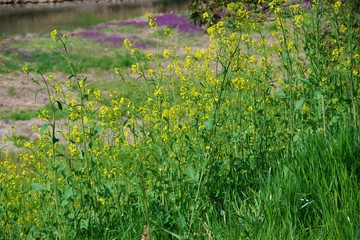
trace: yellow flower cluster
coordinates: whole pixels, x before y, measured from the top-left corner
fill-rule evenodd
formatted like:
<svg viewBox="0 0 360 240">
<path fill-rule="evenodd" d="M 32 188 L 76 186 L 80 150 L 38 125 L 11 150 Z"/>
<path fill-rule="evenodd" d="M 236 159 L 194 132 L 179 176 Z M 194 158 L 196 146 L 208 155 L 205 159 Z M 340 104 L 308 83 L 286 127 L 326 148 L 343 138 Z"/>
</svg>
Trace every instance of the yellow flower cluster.
<svg viewBox="0 0 360 240">
<path fill-rule="evenodd" d="M 148 22 L 148 26 L 149 25 L 151 29 L 156 30 L 158 27 L 156 23 L 156 18 L 153 18 L 152 14 L 148 12 L 146 14 L 145 12 L 145 17 Z"/>
<path fill-rule="evenodd" d="M 17 147 L 22 149 L 13 160 L 7 151 L 4 160 L 0 162 L 0 179 L 4 180 L 0 197 L 1 202 L 6 202 L 6 219 L 29 229 L 43 229 L 45 224 L 59 226 L 65 222 L 86 228 L 86 217 L 91 218 L 94 224 L 101 225 L 102 216 L 122 216 L 125 212 L 119 209 L 133 204 L 139 193 L 146 198 L 161 200 L 175 188 L 174 178 L 194 181 L 199 176 L 191 171 L 211 164 L 220 176 L 224 176 L 232 171 L 230 162 L 234 160 L 251 162 L 264 161 L 274 153 L 290 154 L 295 141 L 302 132 L 326 131 L 335 120 L 351 122 L 353 116 L 341 118 L 357 103 L 360 85 L 358 81 L 360 56 L 355 50 L 358 46 L 349 47 L 349 38 L 344 37 L 353 28 L 340 19 L 333 31 L 342 35 L 337 37 L 319 35 L 322 29 L 309 28 L 315 19 L 309 13 L 313 9 L 305 9 L 299 4 L 290 5 L 282 4 L 287 1 L 276 0 L 269 3 L 275 17 L 270 29 L 262 28 L 254 19 L 253 13 L 245 8 L 241 2 L 228 4 L 226 17 L 207 29 L 211 43 L 206 47 L 187 47 L 182 55 L 178 56 L 173 46 L 162 41 L 156 53 L 137 50 L 128 39 L 124 39 L 124 45 L 135 59 L 129 70 L 129 84 L 136 87 L 138 99 L 134 100 L 112 89 L 108 96 L 99 90 L 90 90 L 80 77 L 65 83 L 49 75 L 46 79 L 51 89 L 50 102 L 62 104 L 64 118 L 59 121 L 53 118 L 55 108 L 40 111 L 40 117 L 48 123 L 35 128 L 40 137 L 35 141 L 26 141 L 14 138 Z M 159 31 L 151 14 L 147 13 L 146 18 L 152 30 Z M 335 12 L 341 11 L 341 1 L 333 6 Z M 117 75 L 126 78 L 120 68 L 114 68 Z M 241 169 L 236 174 L 248 174 L 248 169 Z M 10 227 L 2 221 L 0 226 L 8 231 Z M 320 2 L 314 2 L 313 8 L 320 7 Z M 163 29 L 164 35 L 170 35 L 170 30 Z M 52 38 L 58 39 L 57 32 L 52 32 Z M 24 67 L 26 73 L 30 67 Z"/>
</svg>

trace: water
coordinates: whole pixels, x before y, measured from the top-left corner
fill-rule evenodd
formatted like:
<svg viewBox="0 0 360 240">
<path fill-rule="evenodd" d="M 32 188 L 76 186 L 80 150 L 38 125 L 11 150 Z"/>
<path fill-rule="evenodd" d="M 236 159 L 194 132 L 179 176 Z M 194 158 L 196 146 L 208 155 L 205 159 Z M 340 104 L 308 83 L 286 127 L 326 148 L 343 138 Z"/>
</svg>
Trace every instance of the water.
<svg viewBox="0 0 360 240">
<path fill-rule="evenodd" d="M 4 5 L 0 5 L 0 38 L 10 37 L 16 35 L 25 35 L 31 33 L 47 33 L 55 28 L 68 31 L 80 27 L 84 27 L 104 22 L 115 20 L 125 20 L 142 16 L 147 12 L 155 13 L 174 12 L 184 11 L 187 7 L 187 1 L 181 1 L 181 3 L 163 4 L 156 4 L 146 0 L 141 3 L 131 3 L 125 4 L 122 0 L 116 1 L 112 0 L 111 3 L 103 1 L 77 2 L 68 2 L 48 4 Z"/>
</svg>

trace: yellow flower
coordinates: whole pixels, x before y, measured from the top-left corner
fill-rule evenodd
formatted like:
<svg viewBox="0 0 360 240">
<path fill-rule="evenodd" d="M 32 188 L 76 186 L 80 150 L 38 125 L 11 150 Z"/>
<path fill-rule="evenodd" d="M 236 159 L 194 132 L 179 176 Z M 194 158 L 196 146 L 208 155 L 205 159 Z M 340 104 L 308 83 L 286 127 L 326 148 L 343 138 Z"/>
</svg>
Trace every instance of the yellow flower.
<svg viewBox="0 0 360 240">
<path fill-rule="evenodd" d="M 202 18 L 205 19 L 209 18 L 209 13 L 207 12 L 205 12 L 202 14 Z"/>
<path fill-rule="evenodd" d="M 80 80 L 78 83 L 80 88 L 83 88 L 84 87 L 85 81 L 84 80 Z"/>
<path fill-rule="evenodd" d="M 167 27 L 166 26 L 163 30 L 164 35 L 171 36 L 170 31 L 171 30 Z"/>
<path fill-rule="evenodd" d="M 156 19 L 157 18 L 153 18 L 151 13 L 147 12 L 146 14 L 145 12 L 145 17 L 147 21 L 149 26 L 153 29 L 156 29 L 157 28 L 157 24 L 155 23 Z"/>
<path fill-rule="evenodd" d="M 253 55 L 252 54 L 249 58 L 249 62 L 251 63 L 255 63 L 256 61 L 256 57 Z"/>
<path fill-rule="evenodd" d="M 302 15 L 298 15 L 294 17 L 294 24 L 298 27 L 300 27 L 301 22 L 305 21 L 304 20 L 304 16 Z"/>
<path fill-rule="evenodd" d="M 339 31 L 341 34 L 345 34 L 347 29 L 342 23 L 339 28 Z"/>
<path fill-rule="evenodd" d="M 168 140 L 168 135 L 165 133 L 164 132 L 161 136 L 162 140 L 165 142 L 169 141 Z"/>
<path fill-rule="evenodd" d="M 168 49 L 164 49 L 166 50 L 163 50 L 163 55 L 167 60 L 170 56 L 170 51 Z"/>
<path fill-rule="evenodd" d="M 94 95 L 96 100 L 99 101 L 103 100 L 102 99 L 102 95 L 100 91 L 99 90 L 95 90 L 97 91 L 94 91 Z"/>
<path fill-rule="evenodd" d="M 331 102 L 334 104 L 336 104 L 338 102 L 338 98 L 334 98 L 330 100 L 332 101 Z"/>
<path fill-rule="evenodd" d="M 71 156 L 75 156 L 75 155 L 77 151 L 77 150 L 74 144 L 70 143 L 68 146 L 69 151 Z"/>
<path fill-rule="evenodd" d="M 293 11 L 294 12 L 298 12 L 300 10 L 301 6 L 300 4 L 292 4 L 294 5 L 289 6 L 289 10 Z"/>
<path fill-rule="evenodd" d="M 275 14 L 281 14 L 282 10 L 280 7 L 276 7 L 274 11 Z"/>
<path fill-rule="evenodd" d="M 58 36 L 57 30 L 55 29 L 51 32 L 51 36 L 53 40 L 56 40 Z"/>
<path fill-rule="evenodd" d="M 131 69 L 133 74 L 139 73 L 138 72 L 139 68 L 139 64 L 137 62 L 136 64 L 132 64 Z"/>
<path fill-rule="evenodd" d="M 305 104 L 303 104 L 302 109 L 304 112 L 308 110 L 309 110 L 309 106 Z"/>
<path fill-rule="evenodd" d="M 211 26 L 213 27 L 209 27 L 207 30 L 208 35 L 209 34 L 211 40 L 215 38 L 216 29 L 215 26 Z"/>
<path fill-rule="evenodd" d="M 157 86 L 155 91 L 154 92 L 154 96 L 157 97 L 161 96 L 163 92 L 163 87 L 159 86 L 161 87 Z"/>
<path fill-rule="evenodd" d="M 152 20 L 152 14 L 148 12 L 146 12 L 145 15 L 146 20 L 149 21 L 151 18 Z"/>
<path fill-rule="evenodd" d="M 27 73 L 25 74 L 29 73 L 29 66 L 30 65 L 26 64 L 22 67 L 24 68 L 22 69 L 24 73 Z"/>
<path fill-rule="evenodd" d="M 105 199 L 102 197 L 100 197 L 99 200 L 98 200 L 101 205 L 105 205 Z"/>
<path fill-rule="evenodd" d="M 235 89 L 240 90 L 244 89 L 245 85 L 245 81 L 246 83 L 245 79 L 244 79 L 240 77 L 241 78 L 236 78 L 232 79 L 232 82 L 235 88 Z"/>
<path fill-rule="evenodd" d="M 150 53 L 148 53 L 145 55 L 146 59 L 151 60 L 152 58 L 152 54 Z"/>
<path fill-rule="evenodd" d="M 341 0 L 338 0 L 334 5 L 334 9 L 335 13 L 338 13 L 341 6 Z"/>
<path fill-rule="evenodd" d="M 147 71 L 150 76 L 154 75 L 155 71 L 152 69 L 148 69 Z"/>
<path fill-rule="evenodd" d="M 332 52 L 332 57 L 333 55 L 332 59 L 334 60 L 338 58 L 340 53 L 339 49 L 335 48 Z"/>
<path fill-rule="evenodd" d="M 123 43 L 126 48 L 128 48 L 132 47 L 131 41 L 127 38 L 126 38 Z"/>
<path fill-rule="evenodd" d="M 99 115 L 101 118 L 105 118 L 107 113 L 108 113 L 109 109 L 107 108 L 109 107 L 104 106 L 100 107 Z"/>
</svg>

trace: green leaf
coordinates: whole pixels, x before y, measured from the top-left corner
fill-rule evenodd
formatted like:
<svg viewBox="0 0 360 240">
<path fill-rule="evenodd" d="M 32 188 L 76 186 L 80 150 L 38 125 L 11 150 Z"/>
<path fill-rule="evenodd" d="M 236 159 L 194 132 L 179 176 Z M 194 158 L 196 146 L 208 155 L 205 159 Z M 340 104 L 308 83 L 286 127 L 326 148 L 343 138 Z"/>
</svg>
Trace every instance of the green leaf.
<svg viewBox="0 0 360 240">
<path fill-rule="evenodd" d="M 59 139 L 54 136 L 52 139 L 53 143 L 54 144 L 60 141 L 59 140 Z"/>
<path fill-rule="evenodd" d="M 34 190 L 37 191 L 41 192 L 44 191 L 49 191 L 49 186 L 43 187 L 45 186 L 43 186 L 38 183 L 34 182 L 35 183 L 31 183 L 33 184 L 31 185 Z"/>
<path fill-rule="evenodd" d="M 88 229 L 89 221 L 90 220 L 85 219 L 81 219 L 80 222 L 80 229 L 87 230 Z"/>
<path fill-rule="evenodd" d="M 206 120 L 208 121 L 205 121 L 204 125 L 207 130 L 211 130 L 211 129 L 213 125 L 212 121 L 210 120 Z"/>
<path fill-rule="evenodd" d="M 53 170 L 55 170 L 59 169 L 61 162 L 60 161 L 56 161 L 53 166 Z"/>
<path fill-rule="evenodd" d="M 289 59 L 289 55 L 286 51 L 283 56 L 283 60 L 286 61 L 290 60 Z"/>
<path fill-rule="evenodd" d="M 295 105 L 294 108 L 295 106 L 295 110 L 299 110 L 302 106 L 304 102 L 304 99 L 303 98 L 299 99 L 298 101 L 296 101 L 294 105 Z"/>
<path fill-rule="evenodd" d="M 61 204 L 59 204 L 63 207 L 67 205 L 68 205 L 69 201 L 65 200 L 61 201 Z"/>
<path fill-rule="evenodd" d="M 276 92 L 275 95 L 276 98 L 282 99 L 286 97 L 286 94 L 282 91 L 278 91 L 280 92 Z"/>
<path fill-rule="evenodd" d="M 182 239 L 184 238 L 180 236 L 175 233 L 170 231 L 166 229 L 163 229 L 163 230 L 177 239 Z"/>
<path fill-rule="evenodd" d="M 293 143 L 295 143 L 300 139 L 300 135 L 299 134 L 295 134 L 293 137 Z"/>
<path fill-rule="evenodd" d="M 32 226 L 29 231 L 32 232 L 38 231 L 38 228 L 36 226 Z"/>
<path fill-rule="evenodd" d="M 61 105 L 60 101 L 56 101 L 57 104 L 59 109 L 62 110 L 63 110 L 62 103 Z"/>
<path fill-rule="evenodd" d="M 297 81 L 297 83 L 307 83 L 305 84 L 309 83 L 309 80 L 305 78 L 299 78 Z"/>
<path fill-rule="evenodd" d="M 340 118 L 337 116 L 333 116 L 329 123 L 329 127 L 330 126 L 334 125 L 338 120 Z"/>
<path fill-rule="evenodd" d="M 189 167 L 185 170 L 185 174 L 192 180 L 196 180 L 196 182 L 199 178 L 199 173 L 194 169 L 195 168 Z"/>
<path fill-rule="evenodd" d="M 181 227 L 184 228 L 186 227 L 186 223 L 185 219 L 183 215 L 179 214 L 178 218 L 178 222 Z"/>
<path fill-rule="evenodd" d="M 315 91 L 314 94 L 314 98 L 317 100 L 321 99 L 322 95 L 321 91 Z"/>
<path fill-rule="evenodd" d="M 39 135 L 42 136 L 44 133 L 46 129 L 47 131 L 48 125 L 49 124 L 43 124 L 40 129 L 39 131 Z"/>
<path fill-rule="evenodd" d="M 67 187 L 63 195 L 62 196 L 63 200 L 66 200 L 70 198 L 73 194 L 73 188 L 71 187 Z"/>
</svg>

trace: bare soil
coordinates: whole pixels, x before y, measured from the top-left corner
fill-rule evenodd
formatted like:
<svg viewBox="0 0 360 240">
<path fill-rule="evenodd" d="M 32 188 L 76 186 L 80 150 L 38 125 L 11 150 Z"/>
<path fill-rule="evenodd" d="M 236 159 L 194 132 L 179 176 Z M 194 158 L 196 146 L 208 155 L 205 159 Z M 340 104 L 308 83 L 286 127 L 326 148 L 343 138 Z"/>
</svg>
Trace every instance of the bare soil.
<svg viewBox="0 0 360 240">
<path fill-rule="evenodd" d="M 9 111 L 17 109 L 26 109 L 35 110 L 44 106 L 47 102 L 47 98 L 44 92 L 38 92 L 36 99 L 35 98 L 36 91 L 38 90 L 38 86 L 31 81 L 28 75 L 21 73 L 11 73 L 9 74 L 0 74 L 0 112 L 5 111 Z M 0 120 L 0 148 L 5 146 L 2 140 L 5 135 L 10 136 L 15 135 L 20 136 L 20 135 L 28 139 L 36 139 L 37 135 L 30 129 L 34 125 L 40 126 L 42 124 L 40 120 L 36 119 L 32 119 L 30 120 L 21 121 L 7 120 Z M 5 148 L 12 149 L 14 146 L 7 144 Z M 9 129 L 13 126 L 16 127 L 14 133 Z"/>
<path fill-rule="evenodd" d="M 8 74 L 0 74 L 0 111 L 12 109 L 37 109 L 41 107 L 46 104 L 47 100 L 46 94 L 43 92 L 39 92 L 35 98 L 35 94 L 39 87 L 39 86 L 32 82 L 29 76 L 23 73 L 12 73 Z"/>
</svg>

